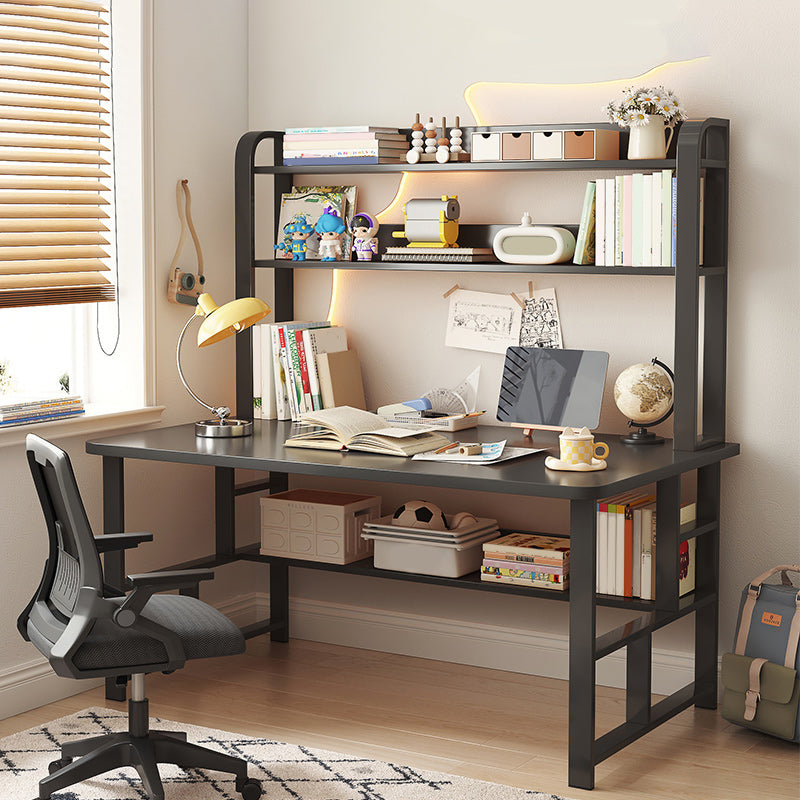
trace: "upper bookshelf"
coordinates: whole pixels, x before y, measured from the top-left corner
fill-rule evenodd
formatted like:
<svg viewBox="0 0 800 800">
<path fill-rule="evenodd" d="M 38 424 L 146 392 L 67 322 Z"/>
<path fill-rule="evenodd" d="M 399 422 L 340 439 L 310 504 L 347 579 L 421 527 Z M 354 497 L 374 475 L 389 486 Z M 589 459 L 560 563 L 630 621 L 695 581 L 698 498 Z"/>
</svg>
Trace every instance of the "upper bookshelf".
<svg viewBox="0 0 800 800">
<path fill-rule="evenodd" d="M 250 296 L 254 293 L 256 269 L 274 269 L 275 319 L 291 319 L 294 312 L 293 268 L 434 272 L 480 272 L 609 276 L 661 276 L 673 278 L 675 300 L 673 370 L 675 374 L 673 450 L 693 451 L 724 442 L 726 397 L 726 331 L 729 173 L 729 120 L 718 118 L 683 121 L 673 137 L 667 159 L 649 160 L 608 159 L 609 153 L 602 153 L 605 160 L 581 159 L 481 161 L 409 164 L 403 161 L 375 165 L 283 166 L 283 131 L 252 131 L 241 136 L 236 153 L 236 297 Z M 494 261 L 474 263 L 417 261 L 324 262 L 256 258 L 255 176 L 273 176 L 273 207 L 279 207 L 282 192 L 289 191 L 296 175 L 316 175 L 484 172 L 530 174 L 541 172 L 630 173 L 674 169 L 676 182 L 675 267 L 604 267 L 569 264 L 525 265 Z M 620 131 L 618 155 L 627 153 L 627 133 L 608 123 L 579 123 L 575 124 L 463 127 L 465 142 L 470 142 L 472 134 L 549 131 L 606 130 Z M 251 351 L 248 337 L 237 337 L 237 408 L 240 415 L 252 409 Z M 459 226 L 459 242 L 464 246 L 486 246 L 491 243 L 492 226 Z M 390 236 L 390 225 L 381 225 L 378 238 Z M 467 241 L 469 227 L 480 228 L 474 240 Z M 410 142 L 410 129 L 399 130 Z M 575 220 L 565 226 L 576 230 Z"/>
</svg>

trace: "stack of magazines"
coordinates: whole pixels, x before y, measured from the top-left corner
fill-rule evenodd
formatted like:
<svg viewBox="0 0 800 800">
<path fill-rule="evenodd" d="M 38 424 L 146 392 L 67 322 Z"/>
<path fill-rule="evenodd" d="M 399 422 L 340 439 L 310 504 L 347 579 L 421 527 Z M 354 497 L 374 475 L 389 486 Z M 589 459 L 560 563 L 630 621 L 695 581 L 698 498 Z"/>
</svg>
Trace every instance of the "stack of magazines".
<svg viewBox="0 0 800 800">
<path fill-rule="evenodd" d="M 46 396 L 34 397 L 8 394 L 0 397 L 0 426 L 8 426 L 55 420 L 82 414 L 85 410 L 81 396 L 75 395 Z"/>
</svg>

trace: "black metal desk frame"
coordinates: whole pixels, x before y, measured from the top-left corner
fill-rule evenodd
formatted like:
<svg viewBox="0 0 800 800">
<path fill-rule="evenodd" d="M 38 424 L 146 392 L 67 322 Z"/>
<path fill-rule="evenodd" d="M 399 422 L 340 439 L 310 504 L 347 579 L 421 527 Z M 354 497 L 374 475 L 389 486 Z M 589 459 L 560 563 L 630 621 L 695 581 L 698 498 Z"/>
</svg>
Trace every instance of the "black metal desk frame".
<svg viewBox="0 0 800 800">
<path fill-rule="evenodd" d="M 678 451 L 666 446 L 631 448 L 620 443 L 618 437 L 603 435 L 612 450 L 607 471 L 589 473 L 549 472 L 541 455 L 484 467 L 463 467 L 391 457 L 283 448 L 291 423 L 256 421 L 255 436 L 233 440 L 204 440 L 195 438 L 192 424 L 86 442 L 86 450 L 103 458 L 103 519 L 105 533 L 124 532 L 124 462 L 125 458 L 214 466 L 216 553 L 170 567 L 214 567 L 240 560 L 269 564 L 270 619 L 244 628 L 247 638 L 268 633 L 273 641 L 289 640 L 289 568 L 316 569 L 569 602 L 569 786 L 590 789 L 594 787 L 594 769 L 600 762 L 690 706 L 715 709 L 717 686 L 720 484 L 720 462 L 739 453 L 739 445 L 726 443 L 693 451 Z M 569 591 L 561 592 L 481 582 L 477 573 L 457 579 L 394 572 L 374 568 L 371 558 L 344 566 L 259 555 L 258 546 L 237 547 L 235 533 L 235 496 L 268 488 L 272 494 L 287 489 L 289 474 L 358 479 L 568 500 L 570 508 L 571 571 Z M 656 487 L 658 557 L 656 563 L 655 601 L 596 594 L 596 500 L 653 482 Z M 651 701 L 652 633 L 693 612 L 695 616 L 695 681 L 653 705 Z M 626 722 L 595 739 L 596 661 L 627 647 Z M 690 538 L 697 538 L 696 590 L 679 598 L 679 546 Z M 596 606 L 624 608 L 641 614 L 634 620 L 598 637 L 596 633 Z M 680 527 L 681 475 L 696 470 L 697 521 Z M 105 553 L 106 582 L 121 587 L 125 572 L 123 553 Z M 269 481 L 236 487 L 235 469 L 269 471 Z M 126 688 L 107 683 L 107 697 L 124 700 Z M 495 440 L 497 428 L 477 428 L 478 439 Z"/>
</svg>

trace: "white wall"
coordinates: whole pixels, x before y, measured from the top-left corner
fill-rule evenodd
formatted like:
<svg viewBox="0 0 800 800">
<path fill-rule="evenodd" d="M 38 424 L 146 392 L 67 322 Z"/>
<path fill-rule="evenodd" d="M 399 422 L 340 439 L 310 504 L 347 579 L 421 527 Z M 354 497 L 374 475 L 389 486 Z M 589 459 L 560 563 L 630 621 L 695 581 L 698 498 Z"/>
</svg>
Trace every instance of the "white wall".
<svg viewBox="0 0 800 800">
<path fill-rule="evenodd" d="M 322 0 L 309 0 L 304 7 L 309 24 L 299 26 L 291 5 L 250 3 L 250 129 L 281 129 L 288 126 L 362 124 L 409 126 L 415 113 L 474 121 L 463 92 L 474 82 L 497 82 L 472 90 L 484 124 L 514 124 L 602 120 L 600 109 L 625 84 L 570 86 L 629 78 L 637 85 L 662 82 L 676 91 L 693 117 L 731 117 L 731 148 L 728 439 L 741 442 L 743 455 L 723 465 L 721 648 L 729 649 L 741 585 L 770 565 L 800 559 L 797 446 L 799 393 L 797 165 L 799 113 L 791 97 L 800 65 L 793 43 L 800 15 L 795 4 L 784 0 L 766 8 L 753 2 L 664 3 L 614 1 L 600 5 L 584 0 L 565 6 L 464 0 L 443 19 L 388 4 L 337 3 L 335 15 Z M 529 276 L 537 287 L 556 287 L 566 346 L 610 351 L 609 382 L 628 364 L 672 355 L 673 282 L 667 278 L 385 273 L 344 272 L 335 319 L 345 325 L 361 357 L 369 406 L 418 395 L 432 386 L 453 384 L 478 363 L 482 365 L 482 407 L 495 408 L 502 357 L 443 347 L 447 305 L 441 295 L 452 285 L 493 292 L 526 291 Z M 558 635 L 567 632 L 564 606 L 421 587 L 300 572 L 292 583 L 299 603 L 324 601 L 493 624 Z M 464 222 L 516 223 L 525 208 L 540 222 L 577 222 L 588 172 L 542 176 L 416 176 L 406 197 L 458 193 Z M 565 504 L 539 502 L 533 523 L 523 505 L 504 498 L 425 491 L 449 510 L 469 509 L 496 516 L 503 525 L 562 531 L 567 519 Z M 331 275 L 308 269 L 296 277 L 296 317 L 318 318 L 327 312 Z M 398 177 L 358 176 L 360 209 L 377 212 L 392 199 Z M 682 658 L 691 648 L 690 620 L 659 636 L 658 646 Z M 599 429 L 622 432 L 625 423 L 607 394 Z M 384 512 L 414 490 L 390 487 Z M 634 78 L 667 61 L 680 62 L 640 81 Z M 599 626 L 613 625 L 620 615 L 604 612 Z M 380 494 L 386 487 L 364 485 Z"/>
</svg>

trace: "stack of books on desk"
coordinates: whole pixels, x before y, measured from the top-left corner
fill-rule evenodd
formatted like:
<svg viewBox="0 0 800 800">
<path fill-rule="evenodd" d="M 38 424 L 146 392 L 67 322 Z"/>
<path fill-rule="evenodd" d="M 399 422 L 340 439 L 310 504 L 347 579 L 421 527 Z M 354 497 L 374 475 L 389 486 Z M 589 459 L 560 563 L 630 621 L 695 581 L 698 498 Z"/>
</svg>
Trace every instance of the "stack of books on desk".
<svg viewBox="0 0 800 800">
<path fill-rule="evenodd" d="M 332 126 L 334 127 L 287 128 L 283 140 L 283 164 L 289 166 L 328 166 L 339 165 L 397 163 L 404 158 L 409 146 L 406 137 L 396 128 L 365 126 Z"/>
<path fill-rule="evenodd" d="M 480 571 L 482 580 L 523 585 L 554 590 L 565 590 L 569 584 L 569 568 L 570 548 L 568 539 L 532 534 L 513 533 L 483 544 L 483 559 Z"/>
<path fill-rule="evenodd" d="M 85 413 L 82 398 L 76 395 L 62 396 L 44 396 L 38 397 L 6 395 L 0 397 L 0 426 L 8 426 L 55 420 Z"/>
</svg>

